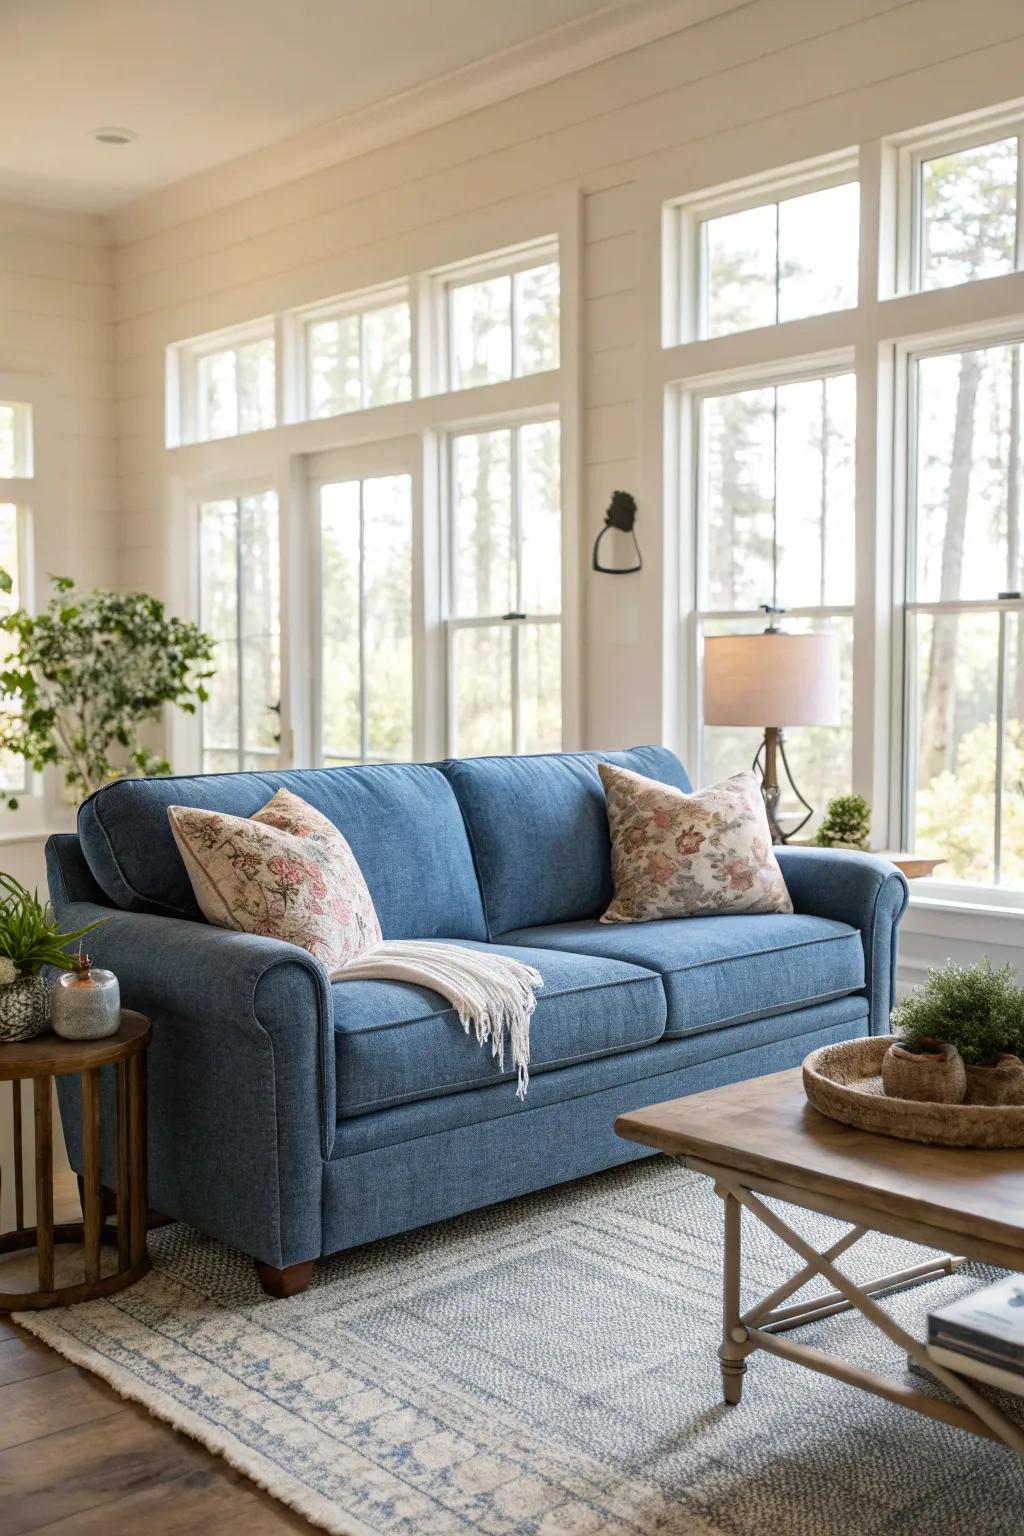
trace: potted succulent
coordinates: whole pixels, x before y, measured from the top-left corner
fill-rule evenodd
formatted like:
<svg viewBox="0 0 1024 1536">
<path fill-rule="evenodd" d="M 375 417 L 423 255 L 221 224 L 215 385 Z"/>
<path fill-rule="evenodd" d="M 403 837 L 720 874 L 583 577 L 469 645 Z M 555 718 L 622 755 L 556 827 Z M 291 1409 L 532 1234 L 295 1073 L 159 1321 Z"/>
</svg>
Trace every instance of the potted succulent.
<svg viewBox="0 0 1024 1536">
<path fill-rule="evenodd" d="M 30 1039 L 45 1030 L 49 1016 L 49 989 L 42 972 L 44 965 L 69 970 L 74 963 L 66 948 L 99 925 L 95 922 L 79 930 L 62 932 L 50 907 L 10 875 L 0 872 L 0 1044 Z"/>
<path fill-rule="evenodd" d="M 892 1029 L 899 1038 L 889 1053 L 901 1052 L 907 1058 L 902 1071 L 905 1085 L 912 1077 L 914 1059 L 935 1074 L 935 1057 L 940 1047 L 952 1047 L 963 1064 L 965 1090 L 964 1102 L 978 1104 L 1024 1103 L 1024 1062 L 1019 1058 L 1024 1045 L 1024 996 L 1010 964 L 993 971 L 986 957 L 980 964 L 963 967 L 952 964 L 930 972 L 926 984 L 896 1006 L 892 1014 Z M 956 1072 L 955 1062 L 945 1053 L 950 1072 Z M 888 1056 L 890 1082 L 894 1077 L 894 1062 Z M 902 1092 L 899 1097 L 924 1097 L 922 1093 Z"/>
</svg>

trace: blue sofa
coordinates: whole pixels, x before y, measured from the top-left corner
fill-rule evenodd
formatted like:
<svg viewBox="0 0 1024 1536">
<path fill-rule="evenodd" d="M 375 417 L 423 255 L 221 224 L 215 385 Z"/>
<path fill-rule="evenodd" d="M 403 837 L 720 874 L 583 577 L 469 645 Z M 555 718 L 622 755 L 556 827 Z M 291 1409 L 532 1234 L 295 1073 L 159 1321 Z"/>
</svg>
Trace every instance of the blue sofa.
<svg viewBox="0 0 1024 1536">
<path fill-rule="evenodd" d="M 602 758 L 686 790 L 690 784 L 678 758 L 662 747 L 621 752 L 454 760 L 442 763 L 117 781 L 95 793 L 79 810 L 78 834 L 51 837 L 47 849 L 51 902 L 66 925 L 106 919 L 90 941 L 95 960 L 120 977 L 123 999 L 154 1022 L 149 1064 L 150 1203 L 255 1257 L 267 1290 L 286 1295 L 308 1283 L 315 1258 L 648 1154 L 613 1133 L 615 1116 L 647 1104 L 798 1064 L 812 1047 L 888 1028 L 898 925 L 907 900 L 906 881 L 892 866 L 869 855 L 783 847 L 778 854 L 796 910 L 793 915 L 721 916 L 609 926 L 597 922 L 612 894 L 605 801 L 596 765 Z M 295 946 L 215 928 L 203 922 L 168 826 L 166 806 L 176 802 L 250 816 L 284 784 L 328 816 L 345 833 L 364 872 L 387 938 L 425 938 L 498 948 L 532 962 L 545 978 L 532 1024 L 530 1093 L 518 1102 L 511 1062 L 502 1074 L 435 992 L 407 984 L 372 980 L 331 984 L 319 963 Z M 71 1086 L 60 1102 L 72 1163 L 80 1168 L 78 1094 Z"/>
</svg>

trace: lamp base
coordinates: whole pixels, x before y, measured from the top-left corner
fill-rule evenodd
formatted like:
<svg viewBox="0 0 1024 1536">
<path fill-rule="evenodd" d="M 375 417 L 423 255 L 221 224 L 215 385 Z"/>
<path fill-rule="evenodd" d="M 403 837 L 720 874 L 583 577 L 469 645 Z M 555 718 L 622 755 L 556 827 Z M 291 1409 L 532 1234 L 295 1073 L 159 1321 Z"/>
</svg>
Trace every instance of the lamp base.
<svg viewBox="0 0 1024 1536">
<path fill-rule="evenodd" d="M 804 828 L 813 815 L 813 808 L 803 796 L 795 782 L 786 757 L 782 728 L 766 726 L 764 736 L 752 765 L 753 771 L 759 774 L 769 827 L 773 844 L 784 844 Z M 781 792 L 778 773 L 778 764 L 780 759 L 789 785 L 796 798 L 807 812 L 796 825 L 785 831 L 778 820 L 778 808 Z"/>
</svg>

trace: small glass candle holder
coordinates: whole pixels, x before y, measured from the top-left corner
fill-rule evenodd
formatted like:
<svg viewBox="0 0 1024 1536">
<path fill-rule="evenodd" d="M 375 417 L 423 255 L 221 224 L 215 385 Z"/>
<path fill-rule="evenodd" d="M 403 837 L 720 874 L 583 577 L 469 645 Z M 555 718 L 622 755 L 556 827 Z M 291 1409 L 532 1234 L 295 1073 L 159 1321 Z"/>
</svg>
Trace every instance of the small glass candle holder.
<svg viewBox="0 0 1024 1536">
<path fill-rule="evenodd" d="M 111 971 L 92 967 L 90 957 L 80 953 L 72 970 L 61 974 L 53 990 L 51 1010 L 51 1025 L 57 1035 L 70 1040 L 90 1040 L 106 1038 L 116 1033 L 120 1024 L 120 993 L 118 980 Z"/>
</svg>

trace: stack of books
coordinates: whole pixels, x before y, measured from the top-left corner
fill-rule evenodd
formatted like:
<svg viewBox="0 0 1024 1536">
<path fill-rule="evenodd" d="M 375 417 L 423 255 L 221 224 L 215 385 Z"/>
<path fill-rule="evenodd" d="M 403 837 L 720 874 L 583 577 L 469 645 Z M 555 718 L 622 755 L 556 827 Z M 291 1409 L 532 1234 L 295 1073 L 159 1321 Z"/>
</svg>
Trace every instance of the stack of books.
<svg viewBox="0 0 1024 1536">
<path fill-rule="evenodd" d="M 1024 1275 L 1011 1275 L 987 1287 L 928 1314 L 928 1353 L 936 1364 L 1005 1391 L 1024 1396 Z"/>
</svg>

